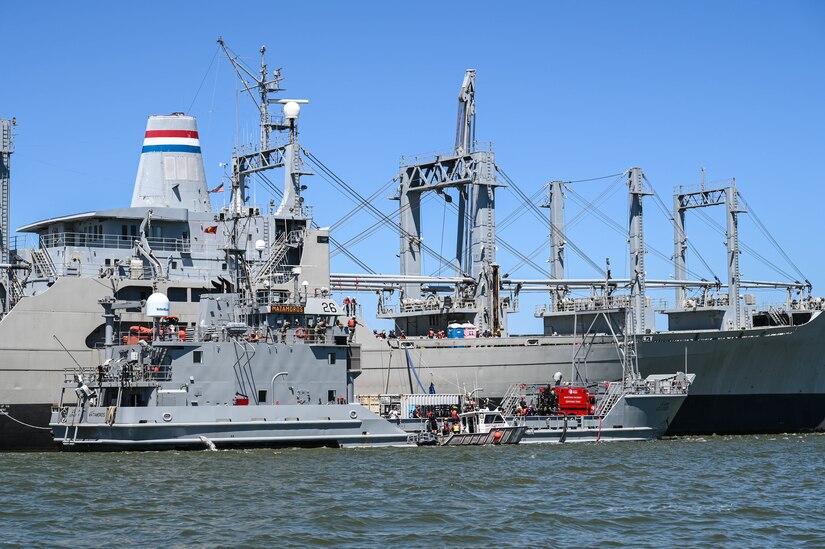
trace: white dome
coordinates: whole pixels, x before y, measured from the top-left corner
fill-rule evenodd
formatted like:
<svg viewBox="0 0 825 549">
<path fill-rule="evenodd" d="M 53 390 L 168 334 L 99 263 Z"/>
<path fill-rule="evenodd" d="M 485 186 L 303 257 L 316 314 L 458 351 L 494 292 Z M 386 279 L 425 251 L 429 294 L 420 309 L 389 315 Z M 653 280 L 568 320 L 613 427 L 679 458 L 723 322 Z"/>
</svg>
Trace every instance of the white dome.
<svg viewBox="0 0 825 549">
<path fill-rule="evenodd" d="M 262 252 L 266 247 L 266 242 L 261 239 L 257 239 L 255 243 L 255 247 L 256 251 Z"/>
<path fill-rule="evenodd" d="M 290 120 L 297 120 L 300 114 L 300 105 L 294 101 L 290 101 L 285 103 L 283 107 L 283 112 L 285 119 Z"/>
<path fill-rule="evenodd" d="M 168 297 L 162 293 L 154 292 L 146 301 L 146 316 L 153 318 L 161 318 L 170 314 L 170 303 Z"/>
</svg>

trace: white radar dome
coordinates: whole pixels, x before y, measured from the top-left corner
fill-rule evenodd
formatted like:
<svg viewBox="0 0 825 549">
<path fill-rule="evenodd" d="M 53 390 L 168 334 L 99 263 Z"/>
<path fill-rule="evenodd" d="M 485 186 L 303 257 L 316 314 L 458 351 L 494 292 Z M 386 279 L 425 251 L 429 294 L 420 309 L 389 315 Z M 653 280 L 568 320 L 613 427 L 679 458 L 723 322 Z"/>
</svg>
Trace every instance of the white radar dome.
<svg viewBox="0 0 825 549">
<path fill-rule="evenodd" d="M 266 244 L 264 240 L 260 239 L 257 239 L 254 245 L 256 250 L 257 251 L 261 252 L 266 248 Z"/>
<path fill-rule="evenodd" d="M 168 297 L 162 293 L 156 292 L 151 294 L 146 301 L 146 316 L 152 318 L 161 318 L 170 314 L 170 303 Z"/>
<path fill-rule="evenodd" d="M 298 120 L 300 113 L 300 105 L 294 101 L 290 101 L 285 103 L 283 107 L 283 112 L 285 119 L 290 120 Z"/>
</svg>

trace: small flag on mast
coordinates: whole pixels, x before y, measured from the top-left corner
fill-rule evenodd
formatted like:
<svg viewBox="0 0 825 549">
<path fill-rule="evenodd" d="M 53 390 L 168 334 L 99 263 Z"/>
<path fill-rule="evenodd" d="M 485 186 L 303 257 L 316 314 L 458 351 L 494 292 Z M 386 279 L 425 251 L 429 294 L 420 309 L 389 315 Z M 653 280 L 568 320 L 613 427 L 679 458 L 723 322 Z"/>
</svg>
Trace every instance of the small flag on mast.
<svg viewBox="0 0 825 549">
<path fill-rule="evenodd" d="M 217 232 L 218 226 L 209 226 L 204 229 L 204 232 L 210 234 L 216 234 Z"/>
<path fill-rule="evenodd" d="M 224 190 L 224 185 L 222 182 L 221 184 L 213 189 L 212 189 L 207 192 L 212 193 L 223 192 Z"/>
</svg>

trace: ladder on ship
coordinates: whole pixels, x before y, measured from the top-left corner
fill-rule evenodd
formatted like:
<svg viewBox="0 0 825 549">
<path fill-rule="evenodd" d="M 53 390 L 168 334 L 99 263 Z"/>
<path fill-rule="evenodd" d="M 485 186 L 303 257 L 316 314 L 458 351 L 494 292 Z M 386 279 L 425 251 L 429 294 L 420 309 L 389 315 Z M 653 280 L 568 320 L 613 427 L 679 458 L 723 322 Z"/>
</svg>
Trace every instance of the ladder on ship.
<svg viewBox="0 0 825 549">
<path fill-rule="evenodd" d="M 773 321 L 777 326 L 783 326 L 787 325 L 787 324 L 780 314 L 776 310 L 773 306 L 770 306 L 769 311 L 769 315 Z"/>
<path fill-rule="evenodd" d="M 7 120 L 0 120 L 0 263 L 7 264 L 10 259 L 10 167 L 10 156 L 13 152 L 12 141 L 11 121 Z"/>
<path fill-rule="evenodd" d="M 507 392 L 501 402 L 499 407 L 505 417 L 514 416 L 518 403 L 520 402 L 522 389 L 521 384 L 514 384 L 509 387 Z"/>
<path fill-rule="evenodd" d="M 39 249 L 31 249 L 31 255 L 32 263 L 36 270 L 42 278 L 50 279 L 51 280 L 57 277 L 56 269 L 52 261 L 50 256 L 46 250 L 41 248 Z"/>
<path fill-rule="evenodd" d="M 599 416 L 604 416 L 609 412 L 622 396 L 624 387 L 624 382 L 614 382 L 610 384 L 607 392 L 596 408 L 594 415 Z"/>
<path fill-rule="evenodd" d="M 255 274 L 255 280 L 262 280 L 270 277 L 276 273 L 281 272 L 278 270 L 290 249 L 296 245 L 300 240 L 300 231 L 285 231 L 277 237 L 270 247 L 268 259 L 259 267 Z"/>
<path fill-rule="evenodd" d="M 16 304 L 24 295 L 24 287 L 16 273 L 12 273 L 10 277 L 11 281 L 10 287 L 11 295 L 11 304 Z"/>
</svg>

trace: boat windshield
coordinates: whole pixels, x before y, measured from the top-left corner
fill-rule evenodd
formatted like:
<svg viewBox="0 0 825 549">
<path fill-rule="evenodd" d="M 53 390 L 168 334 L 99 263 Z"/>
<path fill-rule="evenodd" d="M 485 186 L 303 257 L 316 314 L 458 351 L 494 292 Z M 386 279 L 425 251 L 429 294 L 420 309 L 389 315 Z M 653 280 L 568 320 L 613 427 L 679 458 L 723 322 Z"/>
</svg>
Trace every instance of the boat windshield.
<svg viewBox="0 0 825 549">
<path fill-rule="evenodd" d="M 484 422 L 486 424 L 499 423 L 503 423 L 504 421 L 501 415 L 499 414 L 486 414 Z"/>
</svg>

